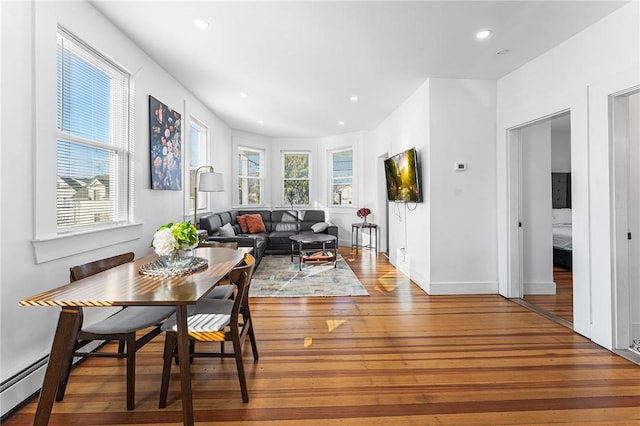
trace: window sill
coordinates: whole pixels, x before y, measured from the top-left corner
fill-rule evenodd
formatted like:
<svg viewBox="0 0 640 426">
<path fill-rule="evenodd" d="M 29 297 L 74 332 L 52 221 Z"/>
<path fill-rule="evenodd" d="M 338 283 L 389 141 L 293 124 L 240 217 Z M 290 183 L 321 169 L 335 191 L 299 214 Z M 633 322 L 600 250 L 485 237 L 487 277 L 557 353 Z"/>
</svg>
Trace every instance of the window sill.
<svg viewBox="0 0 640 426">
<path fill-rule="evenodd" d="M 34 251 L 35 263 L 38 264 L 70 256 L 104 247 L 138 239 L 142 236 L 142 224 L 128 224 L 125 225 L 80 233 L 76 233 L 56 236 L 48 238 L 37 238 L 32 241 Z"/>
</svg>

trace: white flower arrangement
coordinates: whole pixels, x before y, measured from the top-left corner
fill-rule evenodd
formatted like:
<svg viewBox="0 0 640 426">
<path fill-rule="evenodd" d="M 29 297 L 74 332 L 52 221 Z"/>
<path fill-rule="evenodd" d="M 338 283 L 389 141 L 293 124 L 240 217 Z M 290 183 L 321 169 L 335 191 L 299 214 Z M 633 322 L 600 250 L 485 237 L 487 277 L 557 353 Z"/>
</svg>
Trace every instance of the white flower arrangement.
<svg viewBox="0 0 640 426">
<path fill-rule="evenodd" d="M 168 223 L 159 227 L 154 235 L 152 243 L 156 254 L 160 256 L 168 256 L 180 250 L 194 249 L 198 244 L 199 240 L 196 228 L 189 222 L 180 222 L 178 223 Z"/>
</svg>

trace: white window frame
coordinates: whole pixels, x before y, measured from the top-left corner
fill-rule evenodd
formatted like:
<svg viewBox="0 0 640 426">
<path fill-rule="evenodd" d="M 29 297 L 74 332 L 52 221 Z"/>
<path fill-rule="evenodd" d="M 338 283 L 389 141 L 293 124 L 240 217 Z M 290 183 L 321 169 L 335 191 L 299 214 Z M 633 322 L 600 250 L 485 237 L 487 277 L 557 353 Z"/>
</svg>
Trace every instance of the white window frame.
<svg viewBox="0 0 640 426">
<path fill-rule="evenodd" d="M 281 175 L 280 190 L 284 206 L 288 206 L 291 207 L 285 189 L 285 181 L 289 180 L 308 181 L 308 198 L 309 202 L 306 204 L 293 204 L 293 207 L 303 207 L 310 206 L 312 201 L 312 190 L 311 186 L 312 182 L 312 155 L 311 151 L 297 150 L 286 150 L 281 152 Z M 308 159 L 308 174 L 306 178 L 285 178 L 285 157 L 288 155 L 306 155 Z"/>
<path fill-rule="evenodd" d="M 58 25 L 48 7 L 39 6 L 35 8 L 35 21 L 37 26 L 51 30 L 36 32 L 34 44 L 37 63 L 35 67 L 34 100 L 35 115 L 38 119 L 34 128 L 34 159 L 33 206 L 34 222 L 32 243 L 35 263 L 41 263 L 137 239 L 142 236 L 142 224 L 134 222 L 134 180 L 133 142 L 131 137 L 134 133 L 134 89 L 133 78 L 129 74 L 129 94 L 127 120 L 127 143 L 122 148 L 125 154 L 119 172 L 121 173 L 119 194 L 124 203 L 122 208 L 123 214 L 119 221 L 91 226 L 84 226 L 59 231 L 57 224 L 57 116 L 55 112 L 57 99 L 57 55 L 58 49 L 57 36 L 58 30 L 64 30 L 86 46 L 82 38 L 76 36 Z M 121 69 L 127 70 L 99 51 L 104 51 L 104 46 L 98 43 L 92 51 Z M 119 52 L 114 46 L 109 46 L 111 51 Z"/>
<path fill-rule="evenodd" d="M 198 167 L 205 165 L 209 165 L 209 128 L 203 122 L 192 116 L 190 118 L 189 145 L 189 154 L 188 183 L 189 187 L 187 203 L 187 210 L 193 217 L 194 209 L 193 205 L 194 199 L 195 182 L 192 173 L 196 171 Z M 209 193 L 205 192 L 198 195 L 198 203 L 197 210 L 200 212 L 209 211 Z M 197 150 L 198 154 L 197 158 L 193 158 L 193 146 L 192 132 L 194 128 L 198 133 L 198 146 Z"/>
<path fill-rule="evenodd" d="M 233 204 L 240 208 L 246 209 L 263 206 L 265 203 L 265 164 L 265 152 L 263 149 L 255 148 L 244 145 L 237 147 L 235 159 L 235 167 L 238 167 L 235 185 L 234 186 L 234 195 L 235 199 Z M 239 187 L 241 179 L 251 179 L 259 181 L 260 193 L 259 192 L 260 202 L 256 204 L 242 204 L 240 198 L 240 192 Z M 258 177 L 255 177 L 241 174 L 242 171 L 238 164 L 241 151 L 246 151 L 259 154 L 259 170 Z"/>
<path fill-rule="evenodd" d="M 355 151 L 352 146 L 328 151 L 329 174 L 328 199 L 328 206 L 332 208 L 353 208 L 356 202 L 355 179 Z M 351 152 L 351 169 L 352 173 L 350 177 L 351 178 L 352 204 L 334 204 L 333 189 L 336 178 L 334 175 L 333 163 L 334 155 L 349 151 Z"/>
</svg>

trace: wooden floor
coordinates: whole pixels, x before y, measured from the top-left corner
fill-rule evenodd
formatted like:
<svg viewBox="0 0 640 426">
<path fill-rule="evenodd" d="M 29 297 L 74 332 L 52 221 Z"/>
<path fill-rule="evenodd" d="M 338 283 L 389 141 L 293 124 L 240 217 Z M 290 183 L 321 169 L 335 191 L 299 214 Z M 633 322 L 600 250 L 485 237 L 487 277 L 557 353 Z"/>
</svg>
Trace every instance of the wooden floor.
<svg viewBox="0 0 640 426">
<path fill-rule="evenodd" d="M 640 368 L 554 322 L 511 301 L 495 295 L 467 296 L 429 296 L 389 265 L 387 259 L 366 249 L 356 256 L 347 248 L 340 250 L 367 289 L 370 296 L 330 298 L 251 299 L 261 360 L 254 362 L 247 347 L 245 360 L 251 402 L 243 405 L 233 359 L 196 359 L 192 369 L 196 421 L 200 424 L 231 425 L 473 425 L 566 424 L 633 425 L 640 424 Z M 90 359 L 72 372 L 65 400 L 55 404 L 50 425 L 147 424 L 181 424 L 181 411 L 178 369 L 173 369 L 167 409 L 157 409 L 161 369 L 162 335 L 139 352 L 137 367 L 136 410 L 125 411 L 124 363 L 110 359 Z M 36 403 L 32 401 L 2 423 L 7 426 L 31 424 Z"/>
<path fill-rule="evenodd" d="M 565 321 L 570 324 L 573 324 L 573 288 L 572 271 L 566 270 L 558 267 L 554 267 L 553 274 L 556 285 L 556 295 L 525 295 L 524 300 L 538 308 Z"/>
</svg>

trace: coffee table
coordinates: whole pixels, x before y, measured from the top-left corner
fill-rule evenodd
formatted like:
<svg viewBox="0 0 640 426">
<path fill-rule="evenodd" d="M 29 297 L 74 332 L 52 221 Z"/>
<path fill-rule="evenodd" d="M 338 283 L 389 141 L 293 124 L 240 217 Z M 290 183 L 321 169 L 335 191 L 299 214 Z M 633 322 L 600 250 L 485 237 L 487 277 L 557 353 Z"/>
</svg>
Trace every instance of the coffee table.
<svg viewBox="0 0 640 426">
<path fill-rule="evenodd" d="M 299 269 L 301 272 L 303 263 L 321 263 L 333 261 L 334 267 L 336 267 L 337 253 L 337 236 L 326 234 L 304 233 L 299 234 L 295 234 L 289 237 L 291 241 L 291 260 L 293 263 L 293 260 L 296 242 L 298 246 L 298 257 Z M 306 254 L 303 251 L 305 244 L 322 244 L 322 252 L 326 252 L 326 245 L 329 243 L 333 243 L 333 248 L 332 253 L 328 252 L 333 256 L 321 256 L 317 254 L 321 251 L 317 250 Z"/>
</svg>

